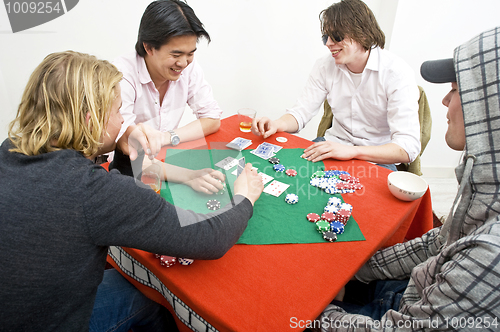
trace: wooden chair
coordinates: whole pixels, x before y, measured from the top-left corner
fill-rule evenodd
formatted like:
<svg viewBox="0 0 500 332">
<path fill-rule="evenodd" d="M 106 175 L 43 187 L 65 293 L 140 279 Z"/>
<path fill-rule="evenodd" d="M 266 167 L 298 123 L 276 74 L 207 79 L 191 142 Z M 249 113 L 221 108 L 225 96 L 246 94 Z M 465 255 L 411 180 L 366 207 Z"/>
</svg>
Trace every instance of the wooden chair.
<svg viewBox="0 0 500 332">
<path fill-rule="evenodd" d="M 420 176 L 422 175 L 421 168 L 421 160 L 420 158 L 428 143 L 431 135 L 432 121 L 429 104 L 425 93 L 422 87 L 418 86 L 420 92 L 419 101 L 418 99 L 419 107 L 420 137 L 421 145 L 421 149 L 420 153 L 414 161 L 410 163 L 403 163 L 397 166 L 398 171 L 408 171 Z M 324 113 L 317 130 L 317 137 L 322 137 L 325 133 L 332 125 L 333 115 L 331 108 L 327 101 L 325 99 L 324 106 Z"/>
</svg>

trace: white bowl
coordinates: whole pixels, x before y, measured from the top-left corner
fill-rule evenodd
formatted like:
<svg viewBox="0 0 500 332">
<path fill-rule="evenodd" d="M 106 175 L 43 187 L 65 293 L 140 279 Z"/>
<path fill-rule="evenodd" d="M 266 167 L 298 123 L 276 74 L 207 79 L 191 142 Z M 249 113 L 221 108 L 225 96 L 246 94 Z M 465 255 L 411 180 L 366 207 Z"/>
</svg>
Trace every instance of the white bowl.
<svg viewBox="0 0 500 332">
<path fill-rule="evenodd" d="M 412 173 L 408 172 L 401 171 L 397 171 L 389 174 L 388 179 L 388 186 L 391 193 L 397 198 L 404 201 L 412 201 L 417 199 L 423 196 L 427 190 L 428 185 L 424 179 Z"/>
</svg>

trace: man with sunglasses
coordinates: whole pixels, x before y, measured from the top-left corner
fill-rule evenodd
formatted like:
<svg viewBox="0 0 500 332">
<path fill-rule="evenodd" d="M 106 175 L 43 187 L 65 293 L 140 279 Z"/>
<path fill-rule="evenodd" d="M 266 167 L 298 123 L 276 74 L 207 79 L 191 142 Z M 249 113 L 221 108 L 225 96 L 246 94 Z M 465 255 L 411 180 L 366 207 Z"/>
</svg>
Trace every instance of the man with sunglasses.
<svg viewBox="0 0 500 332">
<path fill-rule="evenodd" d="M 322 11 L 320 17 L 324 43 L 330 51 L 329 55 L 319 59 L 316 63 L 303 91 L 296 104 L 277 120 L 272 121 L 266 117 L 255 120 L 252 127 L 253 132 L 266 138 L 277 132 L 298 132 L 317 114 L 322 103 L 327 99 L 334 116 L 331 128 L 325 132 L 325 136 L 315 139 L 313 144 L 304 151 L 303 157 L 314 162 L 329 158 L 342 160 L 359 159 L 374 162 L 396 171 L 395 164 L 412 162 L 420 153 L 420 128 L 418 116 L 418 103 L 419 93 L 412 69 L 402 60 L 384 49 L 385 37 L 370 9 L 361 0 L 343 0 Z"/>
</svg>

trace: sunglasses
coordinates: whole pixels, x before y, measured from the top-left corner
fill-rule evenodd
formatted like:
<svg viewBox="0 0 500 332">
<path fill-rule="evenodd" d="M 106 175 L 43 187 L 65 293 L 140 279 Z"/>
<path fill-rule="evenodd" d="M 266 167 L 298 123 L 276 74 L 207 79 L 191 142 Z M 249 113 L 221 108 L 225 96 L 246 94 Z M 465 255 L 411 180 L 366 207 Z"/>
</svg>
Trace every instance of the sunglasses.
<svg viewBox="0 0 500 332">
<path fill-rule="evenodd" d="M 344 39 L 344 38 L 335 33 L 331 33 L 333 34 L 329 35 L 326 34 L 322 36 L 323 43 L 325 46 L 328 40 L 328 37 L 330 36 L 334 42 L 339 43 Z"/>
</svg>

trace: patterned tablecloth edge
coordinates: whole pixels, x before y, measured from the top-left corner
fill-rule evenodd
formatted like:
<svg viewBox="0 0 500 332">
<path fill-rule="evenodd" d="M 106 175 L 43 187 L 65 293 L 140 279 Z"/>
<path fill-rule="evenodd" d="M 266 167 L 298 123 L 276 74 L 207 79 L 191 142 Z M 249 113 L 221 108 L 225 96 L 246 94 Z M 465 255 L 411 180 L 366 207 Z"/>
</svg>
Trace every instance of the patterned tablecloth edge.
<svg viewBox="0 0 500 332">
<path fill-rule="evenodd" d="M 218 330 L 216 329 L 171 292 L 160 280 L 157 276 L 152 273 L 149 269 L 135 259 L 121 247 L 111 246 L 108 251 L 108 254 L 124 273 L 138 282 L 159 292 L 169 303 L 172 307 L 176 315 L 182 323 L 194 331 L 205 332 L 218 332 Z"/>
</svg>

